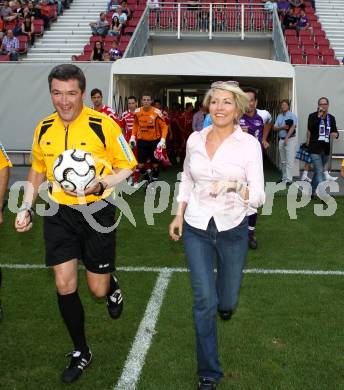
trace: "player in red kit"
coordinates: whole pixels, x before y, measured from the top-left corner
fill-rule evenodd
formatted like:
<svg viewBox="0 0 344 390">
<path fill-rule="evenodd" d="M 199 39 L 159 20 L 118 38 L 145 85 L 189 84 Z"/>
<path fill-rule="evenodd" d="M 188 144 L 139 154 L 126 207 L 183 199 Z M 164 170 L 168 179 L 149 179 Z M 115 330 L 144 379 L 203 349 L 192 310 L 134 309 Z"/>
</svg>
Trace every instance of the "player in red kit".
<svg viewBox="0 0 344 390">
<path fill-rule="evenodd" d="M 123 133 L 124 126 L 125 126 L 124 122 L 119 116 L 111 107 L 104 105 L 103 104 L 103 98 L 102 91 L 96 88 L 91 91 L 91 98 L 93 105 L 93 109 L 99 112 L 103 113 L 111 118 L 121 127 Z"/>
<path fill-rule="evenodd" d="M 181 115 L 179 120 L 180 126 L 181 126 L 183 130 L 180 135 L 179 155 L 182 163 L 184 161 L 186 150 L 186 143 L 188 138 L 192 132 L 192 128 L 193 114 L 194 116 L 193 110 L 193 106 L 191 102 L 187 102 L 185 106 L 185 110 Z"/>
<path fill-rule="evenodd" d="M 138 105 L 137 100 L 135 96 L 129 96 L 127 103 L 127 110 L 123 112 L 121 118 L 124 124 L 124 132 L 125 138 L 128 143 L 132 134 L 132 128 L 134 123 L 135 111 Z M 139 175 L 139 170 L 136 168 L 134 172 L 128 179 L 128 184 L 134 186 L 134 187 L 138 185 Z M 132 150 L 137 159 L 137 150 L 136 146 Z"/>
</svg>

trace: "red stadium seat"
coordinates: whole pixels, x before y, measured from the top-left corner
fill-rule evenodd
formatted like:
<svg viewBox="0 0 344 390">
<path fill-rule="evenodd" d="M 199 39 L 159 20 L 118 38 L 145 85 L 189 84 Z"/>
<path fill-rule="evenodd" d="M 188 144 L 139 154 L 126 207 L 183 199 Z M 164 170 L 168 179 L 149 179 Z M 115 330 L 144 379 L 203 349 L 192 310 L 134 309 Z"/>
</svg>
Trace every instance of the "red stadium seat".
<svg viewBox="0 0 344 390">
<path fill-rule="evenodd" d="M 35 35 L 42 36 L 44 31 L 44 23 L 42 19 L 34 19 L 33 23 L 34 25 L 34 31 Z"/>
<path fill-rule="evenodd" d="M 92 50 L 92 46 L 90 44 L 86 44 L 84 47 L 84 54 L 89 56 L 90 57 Z"/>
<path fill-rule="evenodd" d="M 295 37 L 297 36 L 296 31 L 296 30 L 287 29 L 284 33 L 285 37 L 289 36 L 293 36 Z"/>
<path fill-rule="evenodd" d="M 315 47 L 316 45 L 313 39 L 308 39 L 304 37 L 300 40 L 300 44 L 304 47 Z"/>
<path fill-rule="evenodd" d="M 305 39 L 312 39 L 312 34 L 310 30 L 306 30 L 302 29 L 304 30 L 300 30 L 299 34 L 300 40 Z"/>
<path fill-rule="evenodd" d="M 326 34 L 325 31 L 321 30 L 315 30 L 313 31 L 314 39 L 317 40 L 320 38 L 326 38 Z"/>
<path fill-rule="evenodd" d="M 316 55 L 307 55 L 307 64 L 317 64 L 321 65 L 323 64 L 323 60 L 321 59 Z"/>
<path fill-rule="evenodd" d="M 340 65 L 340 64 L 339 60 L 336 59 L 332 56 L 324 56 L 323 59 L 324 64 L 327 65 Z"/>
<path fill-rule="evenodd" d="M 10 56 L 8 55 L 0 55 L 0 62 L 9 61 L 10 61 Z"/>
<path fill-rule="evenodd" d="M 19 53 L 27 53 L 28 47 L 28 37 L 23 35 L 18 35 L 17 38 L 19 42 Z"/>
<path fill-rule="evenodd" d="M 90 42 L 91 46 L 94 46 L 95 42 L 99 41 L 103 42 L 103 37 L 100 35 L 96 35 L 98 36 L 91 36 L 90 38 Z"/>
<path fill-rule="evenodd" d="M 313 47 L 309 47 L 308 46 L 304 47 L 304 54 L 309 55 L 313 55 L 318 56 L 319 54 L 318 49 Z"/>
<path fill-rule="evenodd" d="M 318 50 L 319 50 L 319 54 L 323 56 L 330 56 L 334 57 L 335 55 L 335 53 L 333 49 L 326 46 L 320 46 Z"/>
<path fill-rule="evenodd" d="M 294 64 L 306 64 L 306 60 L 300 55 L 292 55 L 291 58 L 291 63 Z"/>
<path fill-rule="evenodd" d="M 71 58 L 75 61 L 90 61 L 90 56 L 83 54 L 84 55 L 74 56 Z"/>
<path fill-rule="evenodd" d="M 107 35 L 106 37 L 105 35 L 103 42 L 106 43 L 110 42 L 111 44 L 113 41 L 117 41 L 118 39 L 118 37 L 114 36 Z"/>
<path fill-rule="evenodd" d="M 302 49 L 300 47 L 293 45 L 289 46 L 288 47 L 288 51 L 290 55 L 301 55 L 302 57 L 303 52 L 302 54 Z"/>
<path fill-rule="evenodd" d="M 316 42 L 318 46 L 326 46 L 330 47 L 330 43 L 328 39 L 326 38 L 321 37 L 317 39 Z"/>
<path fill-rule="evenodd" d="M 286 40 L 287 45 L 299 45 L 299 41 L 297 37 L 292 36 L 288 36 L 287 35 Z"/>
<path fill-rule="evenodd" d="M 314 29 L 312 30 L 317 30 L 322 29 L 321 22 L 320 24 L 317 20 L 316 22 L 312 22 L 310 23 L 312 28 Z"/>
</svg>

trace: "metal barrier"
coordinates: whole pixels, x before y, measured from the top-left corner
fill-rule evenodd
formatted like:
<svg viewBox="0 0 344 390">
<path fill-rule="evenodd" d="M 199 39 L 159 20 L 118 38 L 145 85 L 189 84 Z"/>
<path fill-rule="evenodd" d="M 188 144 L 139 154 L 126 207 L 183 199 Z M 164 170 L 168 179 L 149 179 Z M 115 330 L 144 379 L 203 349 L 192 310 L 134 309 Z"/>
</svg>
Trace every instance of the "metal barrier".
<svg viewBox="0 0 344 390">
<path fill-rule="evenodd" d="M 278 61 L 286 62 L 290 62 L 290 60 L 287 48 L 282 29 L 280 21 L 276 9 L 274 9 L 273 12 L 273 30 L 272 37 L 276 59 Z"/>
<path fill-rule="evenodd" d="M 330 172 L 332 169 L 332 164 L 333 160 L 340 159 L 344 159 L 344 152 L 342 153 L 333 153 L 333 139 L 331 139 L 330 152 L 328 167 Z M 343 137 L 344 135 L 344 129 L 338 129 L 339 135 L 339 137 Z"/>
<path fill-rule="evenodd" d="M 130 41 L 124 53 L 123 57 L 127 58 L 134 57 L 139 57 L 143 55 L 146 46 L 149 38 L 149 27 L 148 20 L 149 10 L 147 6 L 142 15 Z"/>
<path fill-rule="evenodd" d="M 270 10 L 265 9 L 263 4 L 249 3 L 245 4 L 229 3 L 209 3 L 189 4 L 164 2 L 158 9 L 149 9 L 149 29 L 158 32 L 176 32 L 179 40 L 182 34 L 193 32 L 206 33 L 211 40 L 214 34 L 223 33 L 237 33 L 244 39 L 246 33 L 258 32 L 261 33 L 271 33 L 273 29 L 274 12 Z"/>
</svg>

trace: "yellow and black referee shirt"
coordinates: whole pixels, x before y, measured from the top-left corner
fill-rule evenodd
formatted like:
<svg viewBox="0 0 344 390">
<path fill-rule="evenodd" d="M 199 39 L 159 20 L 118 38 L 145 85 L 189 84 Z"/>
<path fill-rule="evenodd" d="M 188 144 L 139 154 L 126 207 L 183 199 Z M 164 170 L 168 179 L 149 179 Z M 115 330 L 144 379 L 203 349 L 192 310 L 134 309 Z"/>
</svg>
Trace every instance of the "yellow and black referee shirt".
<svg viewBox="0 0 344 390">
<path fill-rule="evenodd" d="M 0 169 L 2 169 L 6 167 L 12 167 L 12 164 L 2 144 L 0 142 Z"/>
<path fill-rule="evenodd" d="M 70 196 L 64 192 L 54 180 L 53 171 L 53 165 L 56 158 L 64 151 L 70 149 L 80 149 L 91 153 L 96 163 L 96 177 L 103 177 L 113 173 L 112 168 L 127 169 L 133 169 L 137 163 L 131 149 L 126 142 L 122 134 L 120 127 L 110 118 L 103 114 L 84 106 L 80 115 L 71 123 L 66 128 L 56 112 L 40 122 L 35 131 L 32 149 L 32 169 L 39 173 L 45 173 L 48 181 L 53 185 L 49 192 L 49 197 L 54 201 L 61 204 L 79 204 L 93 202 L 109 196 L 112 190 L 106 190 L 101 197 L 90 195 L 78 198 Z"/>
</svg>

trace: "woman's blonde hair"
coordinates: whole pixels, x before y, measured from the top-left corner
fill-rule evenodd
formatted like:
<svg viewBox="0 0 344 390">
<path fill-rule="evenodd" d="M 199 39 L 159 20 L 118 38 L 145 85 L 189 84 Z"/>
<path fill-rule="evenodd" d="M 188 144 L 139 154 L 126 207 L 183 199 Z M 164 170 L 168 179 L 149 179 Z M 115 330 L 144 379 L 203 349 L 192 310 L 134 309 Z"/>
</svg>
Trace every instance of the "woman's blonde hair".
<svg viewBox="0 0 344 390">
<path fill-rule="evenodd" d="M 203 101 L 203 105 L 208 109 L 209 109 L 211 99 L 216 89 L 217 90 L 221 90 L 231 92 L 233 95 L 236 107 L 237 113 L 236 124 L 242 116 L 248 109 L 248 98 L 245 92 L 239 87 L 239 83 L 235 81 L 218 81 L 211 84 L 211 87 L 206 94 Z"/>
</svg>

